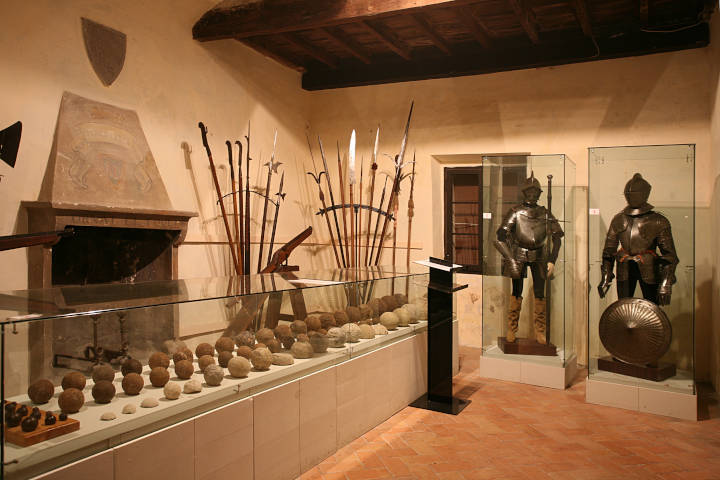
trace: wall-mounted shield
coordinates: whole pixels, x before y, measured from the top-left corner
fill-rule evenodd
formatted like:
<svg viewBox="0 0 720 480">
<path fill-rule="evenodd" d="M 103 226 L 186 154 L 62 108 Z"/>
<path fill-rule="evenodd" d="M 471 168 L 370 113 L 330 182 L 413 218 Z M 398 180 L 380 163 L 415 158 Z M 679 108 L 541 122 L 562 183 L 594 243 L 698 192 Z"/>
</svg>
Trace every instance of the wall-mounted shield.
<svg viewBox="0 0 720 480">
<path fill-rule="evenodd" d="M 82 17 L 82 31 L 87 55 L 94 70 L 101 81 L 105 86 L 110 86 L 118 76 L 123 69 L 126 51 L 126 35 L 121 32 L 93 21 Z"/>
</svg>

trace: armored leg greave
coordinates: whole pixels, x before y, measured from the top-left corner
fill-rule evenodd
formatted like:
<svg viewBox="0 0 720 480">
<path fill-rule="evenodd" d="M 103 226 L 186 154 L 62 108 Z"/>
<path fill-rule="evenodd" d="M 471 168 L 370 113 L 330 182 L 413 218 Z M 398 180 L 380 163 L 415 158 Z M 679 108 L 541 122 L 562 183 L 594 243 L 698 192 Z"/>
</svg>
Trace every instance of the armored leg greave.
<svg viewBox="0 0 720 480">
<path fill-rule="evenodd" d="M 546 344 L 546 299 L 537 299 L 536 297 L 534 305 L 534 326 L 536 338 L 537 342 L 541 344 Z"/>
<path fill-rule="evenodd" d="M 506 336 L 506 340 L 509 342 L 514 342 L 516 338 L 516 334 L 518 330 L 518 325 L 520 314 L 522 301 L 522 297 L 511 296 L 510 301 L 508 315 L 508 328 Z"/>
</svg>

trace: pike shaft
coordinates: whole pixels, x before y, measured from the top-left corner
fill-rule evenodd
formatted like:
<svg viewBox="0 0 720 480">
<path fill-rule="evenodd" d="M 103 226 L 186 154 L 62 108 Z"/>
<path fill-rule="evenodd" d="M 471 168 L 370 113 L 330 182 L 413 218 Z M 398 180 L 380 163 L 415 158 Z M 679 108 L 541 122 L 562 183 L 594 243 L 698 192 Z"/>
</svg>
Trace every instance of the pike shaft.
<svg viewBox="0 0 720 480">
<path fill-rule="evenodd" d="M 250 193 L 250 122 L 248 122 L 248 132 L 246 138 L 247 142 L 246 161 L 246 179 L 245 202 L 244 236 L 245 242 L 244 265 L 244 273 L 250 274 L 251 249 L 250 228 L 250 209 L 251 211 Z"/>
<path fill-rule="evenodd" d="M 330 198 L 331 205 L 335 205 L 331 182 L 329 176 L 329 172 L 324 151 L 320 137 L 318 137 L 319 144 L 325 173 L 328 187 L 328 191 Z M 340 255 L 342 259 L 342 266 L 346 267 L 347 265 L 343 247 L 342 237 L 337 216 L 337 212 L 333 209 L 333 215 L 337 233 L 339 250 L 340 250 Z"/>
<path fill-rule="evenodd" d="M 364 265 L 368 265 L 368 257 L 370 245 L 370 235 L 372 215 L 372 211 L 374 192 L 376 171 L 377 169 L 377 164 L 373 163 L 371 170 L 371 180 L 370 197 L 369 206 L 371 207 L 368 216 L 367 225 L 366 240 L 366 244 L 364 260 Z"/>
<path fill-rule="evenodd" d="M 259 246 L 258 263 L 257 270 L 259 274 L 262 268 L 261 264 L 264 244 L 264 240 L 266 225 L 268 204 L 269 202 L 270 189 L 272 174 L 272 164 L 270 164 L 268 174 L 266 185 L 265 193 L 265 197 L 262 220 L 261 227 L 261 234 Z"/>
<path fill-rule="evenodd" d="M 237 202 L 236 185 L 234 172 L 234 168 L 232 156 L 232 145 L 230 141 L 226 141 L 226 145 L 228 150 L 228 159 L 230 167 L 233 214 L 233 218 L 235 238 L 235 243 L 231 243 L 231 249 L 236 249 L 238 261 L 238 266 L 240 266 L 240 274 L 242 274 L 242 257 L 240 251 L 240 234 Z"/>
<path fill-rule="evenodd" d="M 343 180 L 343 176 L 342 167 L 339 150 L 339 144 L 338 146 L 338 166 L 339 182 L 341 194 L 342 213 L 343 221 L 343 229 L 345 241 L 345 250 L 346 248 L 345 256 L 347 260 L 346 266 L 352 266 L 352 261 L 350 256 L 350 252 L 348 243 L 347 220 L 345 202 L 345 190 Z"/>
</svg>

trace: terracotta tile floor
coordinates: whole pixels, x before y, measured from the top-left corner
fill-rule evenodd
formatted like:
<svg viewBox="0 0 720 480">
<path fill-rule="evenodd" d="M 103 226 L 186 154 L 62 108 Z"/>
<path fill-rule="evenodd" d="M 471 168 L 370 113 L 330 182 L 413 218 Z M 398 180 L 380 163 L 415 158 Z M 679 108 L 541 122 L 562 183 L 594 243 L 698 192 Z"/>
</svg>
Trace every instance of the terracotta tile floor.
<svg viewBox="0 0 720 480">
<path fill-rule="evenodd" d="M 458 417 L 408 407 L 345 447 L 299 478 L 303 480 L 318 479 L 507 479 L 720 479 L 720 416 L 716 394 L 701 395 L 701 414 L 706 420 L 691 422 L 584 403 L 585 383 L 582 377 L 568 390 L 561 391 L 477 377 L 471 373 L 462 373 L 455 378 L 457 396 L 471 399 L 472 403 Z"/>
</svg>

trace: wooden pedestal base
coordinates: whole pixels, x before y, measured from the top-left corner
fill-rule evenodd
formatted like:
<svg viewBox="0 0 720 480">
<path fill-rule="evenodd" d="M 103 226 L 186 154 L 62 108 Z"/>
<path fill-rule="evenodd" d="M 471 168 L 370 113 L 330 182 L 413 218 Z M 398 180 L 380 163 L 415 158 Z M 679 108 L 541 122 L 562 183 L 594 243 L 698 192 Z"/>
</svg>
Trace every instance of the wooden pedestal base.
<svg viewBox="0 0 720 480">
<path fill-rule="evenodd" d="M 630 364 L 613 359 L 611 356 L 598 358 L 598 369 L 629 376 L 659 382 L 676 375 L 676 366 L 673 364 L 660 364 L 656 367 Z"/>
<path fill-rule="evenodd" d="M 557 347 L 552 344 L 543 345 L 534 340 L 523 338 L 516 338 L 515 342 L 507 342 L 506 337 L 498 337 L 498 347 L 506 354 L 536 355 L 541 356 L 557 356 Z"/>
<path fill-rule="evenodd" d="M 5 440 L 21 447 L 25 447 L 57 437 L 65 434 L 79 430 L 80 424 L 78 420 L 70 418 L 64 421 L 60 421 L 58 417 L 59 413 L 56 414 L 57 422 L 52 425 L 44 425 L 47 411 L 41 410 L 41 416 L 39 419 L 37 428 L 31 432 L 23 432 L 21 426 L 18 426 L 9 428 L 4 424 L 5 434 Z M 16 410 L 20 408 L 21 404 L 17 404 Z M 28 409 L 32 409 L 32 405 L 28 405 Z"/>
</svg>

